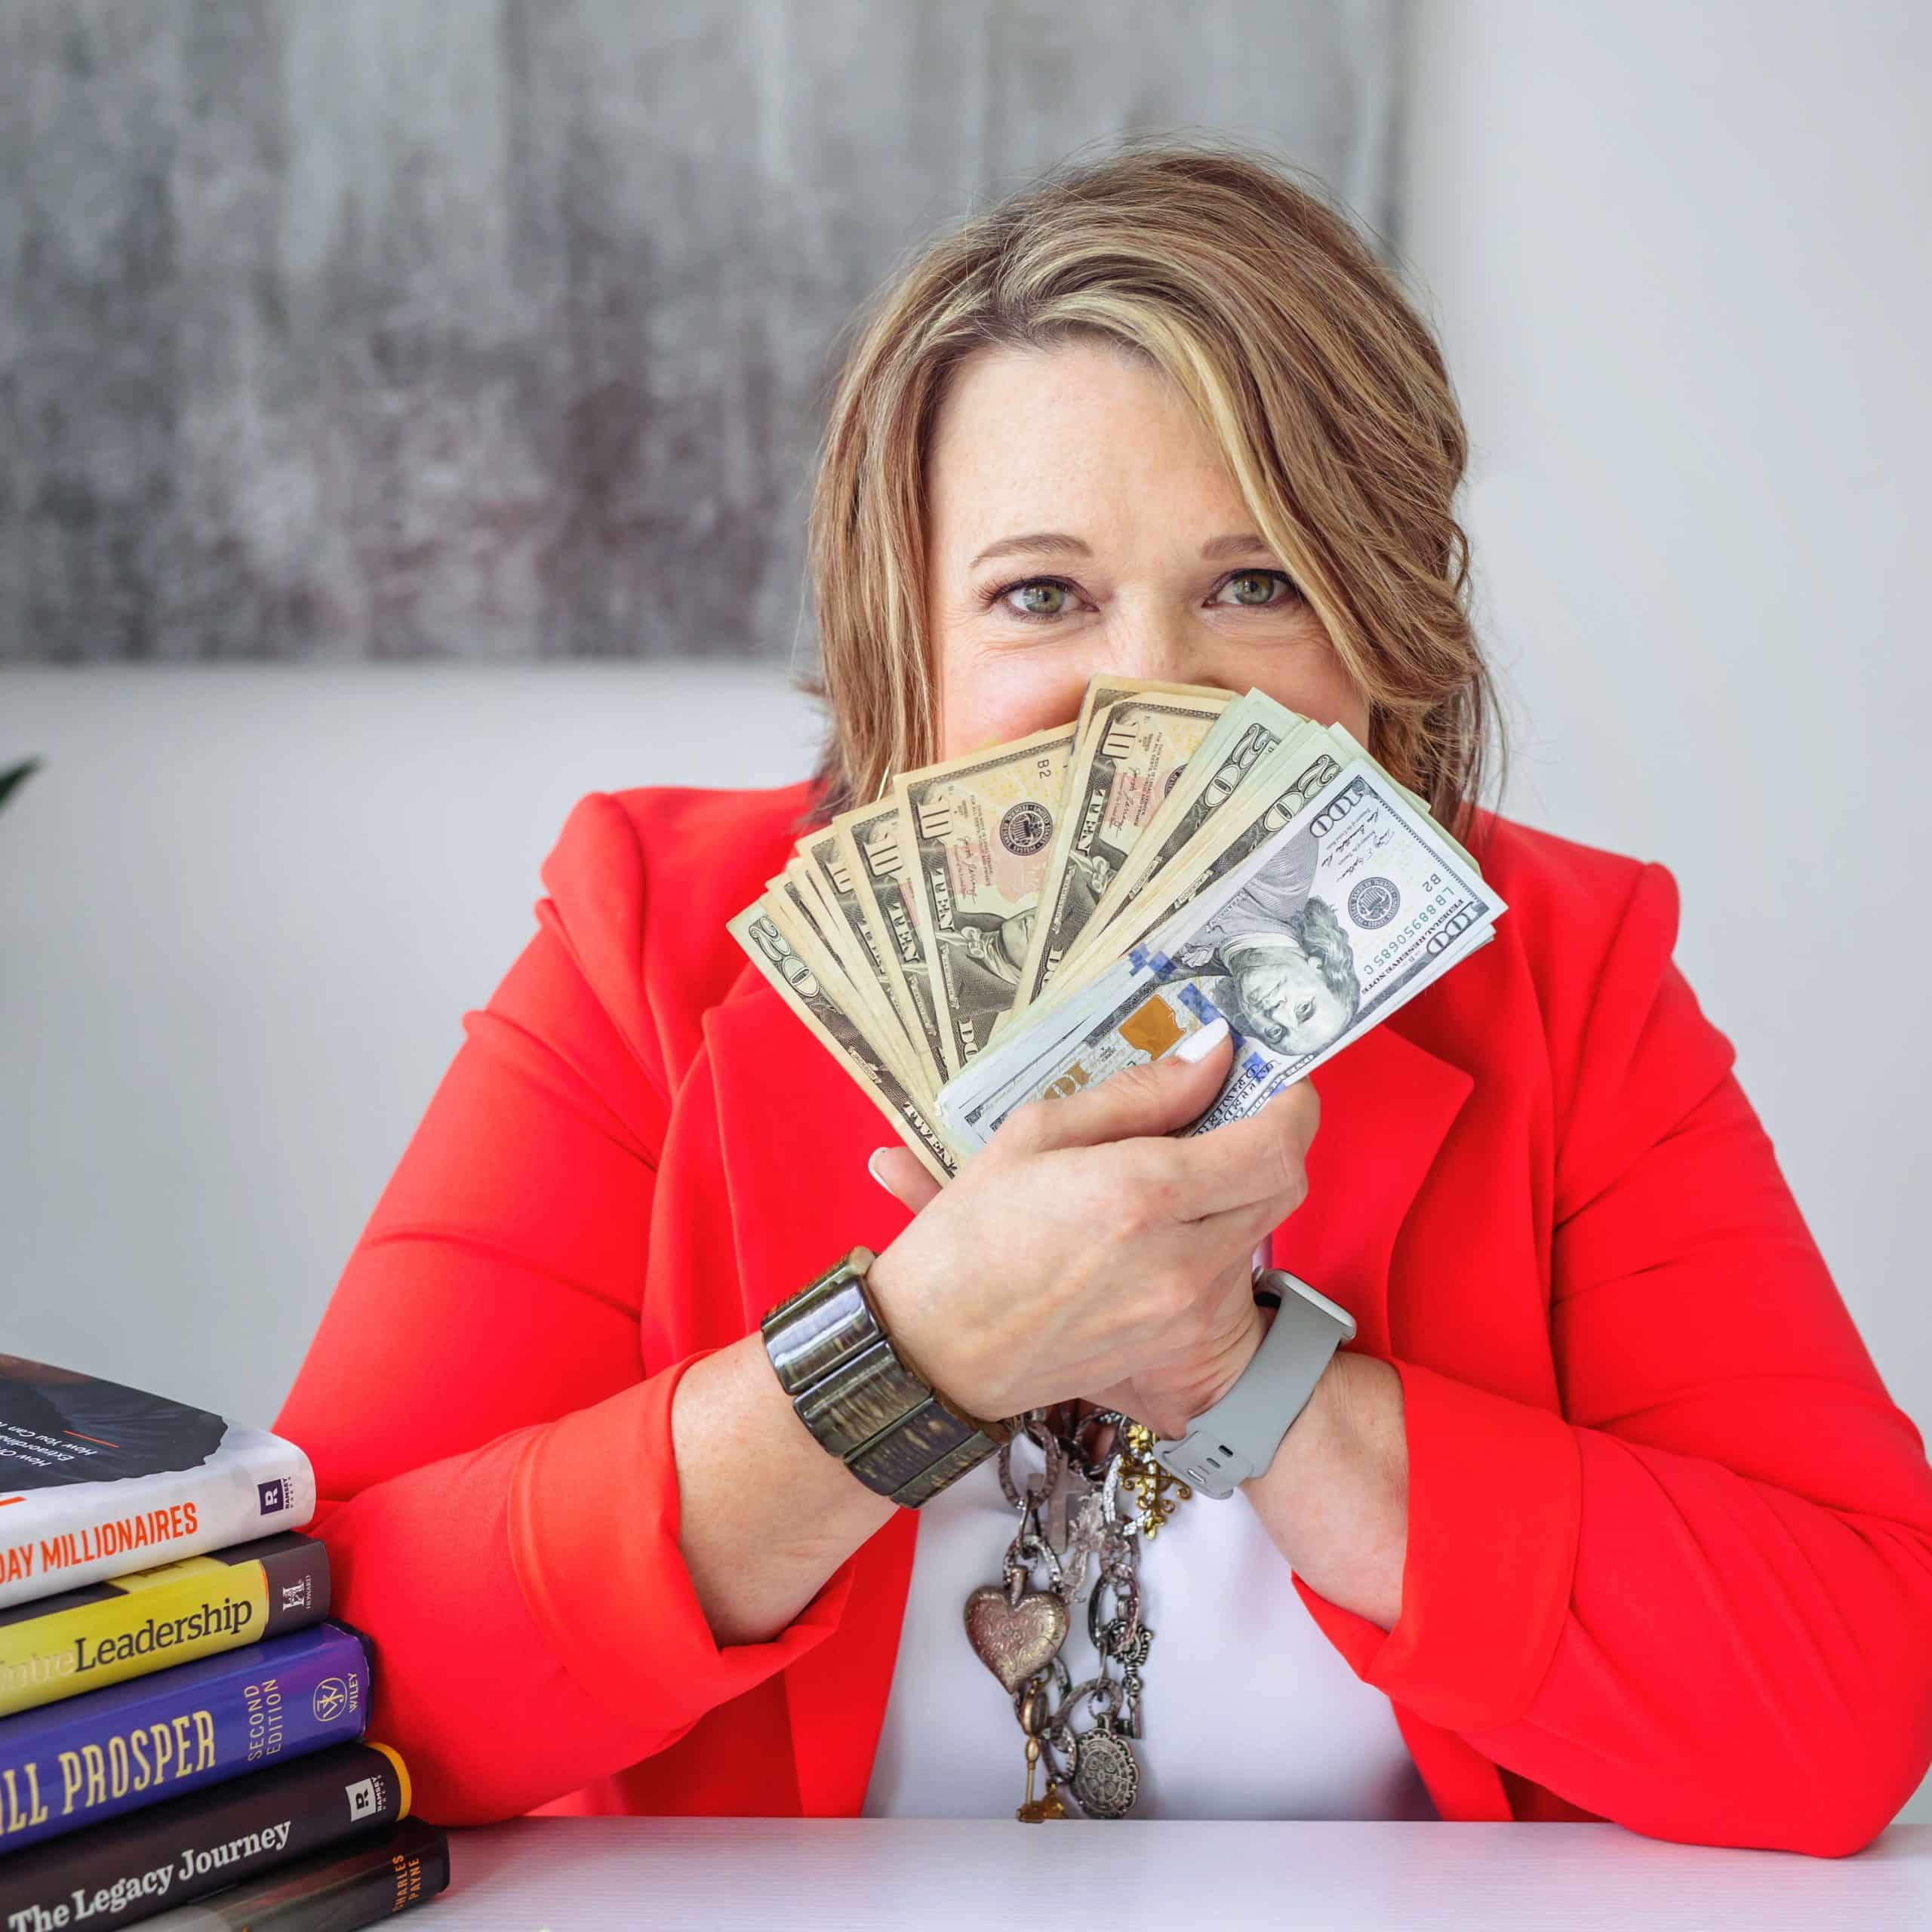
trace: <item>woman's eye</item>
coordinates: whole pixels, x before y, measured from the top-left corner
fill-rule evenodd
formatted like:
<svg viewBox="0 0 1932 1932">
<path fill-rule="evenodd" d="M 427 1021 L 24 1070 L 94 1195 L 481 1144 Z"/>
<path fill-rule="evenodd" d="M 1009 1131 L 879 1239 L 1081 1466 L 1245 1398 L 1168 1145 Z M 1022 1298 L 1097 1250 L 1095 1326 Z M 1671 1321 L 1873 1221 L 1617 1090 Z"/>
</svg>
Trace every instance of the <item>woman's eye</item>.
<svg viewBox="0 0 1932 1932">
<path fill-rule="evenodd" d="M 1017 593 L 1023 598 L 1052 597 L 1064 599 L 1071 595 L 1071 586 L 1060 580 L 1038 578 L 1012 586 L 1012 592 L 1001 595 Z M 1030 619 L 1054 617 L 1063 614 L 1066 605 L 1029 602 L 1010 607 L 1016 615 Z"/>
<path fill-rule="evenodd" d="M 1277 603 L 1285 604 L 1293 599 L 1297 588 L 1285 572 L 1271 570 L 1251 570 L 1235 574 L 1223 587 L 1238 592 L 1251 589 L 1258 592 L 1257 595 L 1238 595 L 1234 601 L 1252 608 L 1268 608 Z M 1285 594 L 1278 600 L 1272 596 L 1272 589 L 1278 583 Z"/>
</svg>

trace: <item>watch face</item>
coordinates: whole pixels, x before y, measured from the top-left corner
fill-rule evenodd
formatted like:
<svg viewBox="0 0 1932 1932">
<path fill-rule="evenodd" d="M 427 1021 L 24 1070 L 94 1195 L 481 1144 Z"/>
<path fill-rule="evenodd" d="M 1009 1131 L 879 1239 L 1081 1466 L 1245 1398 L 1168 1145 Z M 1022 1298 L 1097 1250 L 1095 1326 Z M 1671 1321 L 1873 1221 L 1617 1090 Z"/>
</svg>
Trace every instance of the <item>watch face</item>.
<svg viewBox="0 0 1932 1932">
<path fill-rule="evenodd" d="M 1284 1270 L 1271 1268 L 1255 1278 L 1257 1293 L 1265 1287 L 1278 1291 L 1278 1307 L 1281 1304 L 1278 1298 L 1291 1294 L 1306 1306 L 1318 1309 L 1334 1323 L 1340 1331 L 1336 1346 L 1355 1338 L 1358 1326 L 1349 1312 L 1304 1281 Z"/>
</svg>

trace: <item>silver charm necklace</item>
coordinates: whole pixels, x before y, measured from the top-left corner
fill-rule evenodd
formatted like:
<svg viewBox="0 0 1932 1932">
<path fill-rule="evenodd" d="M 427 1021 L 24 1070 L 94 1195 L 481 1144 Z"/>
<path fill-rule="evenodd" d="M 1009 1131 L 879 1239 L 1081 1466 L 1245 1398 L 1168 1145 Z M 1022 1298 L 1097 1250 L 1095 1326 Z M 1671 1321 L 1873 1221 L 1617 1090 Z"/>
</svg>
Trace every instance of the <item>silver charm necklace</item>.
<svg viewBox="0 0 1932 1932">
<path fill-rule="evenodd" d="M 1026 1792 L 1015 1815 L 1022 1823 L 1069 1817 L 1062 1790 L 1091 1818 L 1121 1818 L 1131 1809 L 1140 1788 L 1140 1765 L 1129 1741 L 1143 1738 L 1142 1674 L 1155 1631 L 1142 1620 L 1137 1551 L 1192 1493 L 1151 1457 L 1153 1432 L 1115 1409 L 1096 1409 L 1065 1427 L 1060 1407 L 1027 1411 L 997 1457 L 999 1483 L 1020 1521 L 1004 1557 L 1001 1582 L 975 1589 L 964 1603 L 965 1632 L 974 1651 L 1009 1694 L 1025 1742 Z M 1075 1611 L 1083 1605 L 1096 1668 L 1076 1685 L 1064 1653 Z M 1023 1438 L 1040 1448 L 1044 1466 L 1021 1487 L 1014 1481 L 1012 1449 Z M 1105 1454 L 1095 1457 L 1094 1438 L 1111 1426 L 1114 1438 Z M 1035 1777 L 1042 1759 L 1048 1774 L 1044 1794 L 1035 1797 Z M 1093 1714 L 1084 1729 L 1073 1722 L 1083 1706 Z"/>
</svg>

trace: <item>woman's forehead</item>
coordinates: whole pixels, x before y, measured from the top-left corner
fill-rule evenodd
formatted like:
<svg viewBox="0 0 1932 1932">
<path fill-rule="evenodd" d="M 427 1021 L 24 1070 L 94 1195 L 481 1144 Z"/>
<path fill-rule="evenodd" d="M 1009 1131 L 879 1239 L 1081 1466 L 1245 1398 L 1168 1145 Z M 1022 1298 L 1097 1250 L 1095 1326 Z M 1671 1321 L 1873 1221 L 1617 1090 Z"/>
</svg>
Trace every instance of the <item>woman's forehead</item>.
<svg viewBox="0 0 1932 1932">
<path fill-rule="evenodd" d="M 987 548 L 1033 533 L 1055 533 L 1084 546 L 1086 555 L 1112 561 L 1167 553 L 1193 557 L 1202 546 L 1229 534 L 1256 534 L 1222 454 L 1183 394 L 1164 374 L 1086 343 L 1038 349 L 980 351 L 958 371 L 940 412 L 930 450 L 925 488 L 936 560 L 955 570 L 970 569 Z"/>
</svg>

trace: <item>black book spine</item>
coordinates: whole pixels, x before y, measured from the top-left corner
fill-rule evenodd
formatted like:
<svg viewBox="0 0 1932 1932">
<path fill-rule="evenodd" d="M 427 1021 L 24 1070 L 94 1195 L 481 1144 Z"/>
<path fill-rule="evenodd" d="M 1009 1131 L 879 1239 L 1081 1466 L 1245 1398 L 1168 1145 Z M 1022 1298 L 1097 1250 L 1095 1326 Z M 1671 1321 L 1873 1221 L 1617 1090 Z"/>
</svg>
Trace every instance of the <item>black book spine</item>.
<svg viewBox="0 0 1932 1932">
<path fill-rule="evenodd" d="M 155 1932 L 351 1932 L 411 1908 L 445 1890 L 450 1881 L 448 1835 L 439 1828 L 411 1817 L 386 1832 L 348 1841 L 146 1921 Z"/>
<path fill-rule="evenodd" d="M 408 1812 L 408 1779 L 399 1757 L 368 1741 L 333 1746 L 276 1769 L 229 1780 L 78 1830 L 0 1860 L 0 1923 L 7 1932 L 106 1932 L 226 1887 L 352 1835 L 394 1824 Z"/>
<path fill-rule="evenodd" d="M 327 1546 L 317 1538 L 291 1536 L 287 1545 L 265 1551 L 261 1561 L 267 1594 L 267 1616 L 263 1635 L 272 1635 L 285 1629 L 311 1626 L 328 1615 L 331 1604 L 331 1578 Z"/>
</svg>

